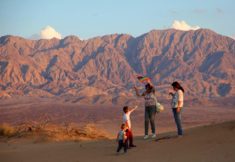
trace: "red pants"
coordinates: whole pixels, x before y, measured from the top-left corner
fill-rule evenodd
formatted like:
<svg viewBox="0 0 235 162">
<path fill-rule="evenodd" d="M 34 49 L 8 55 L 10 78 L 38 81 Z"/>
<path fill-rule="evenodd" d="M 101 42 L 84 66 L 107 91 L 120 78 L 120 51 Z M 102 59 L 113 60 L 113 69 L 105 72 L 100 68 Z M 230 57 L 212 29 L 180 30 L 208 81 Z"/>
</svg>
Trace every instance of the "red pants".
<svg viewBox="0 0 235 162">
<path fill-rule="evenodd" d="M 133 134 L 131 130 L 132 129 L 127 129 L 126 132 L 128 144 L 129 148 L 131 146 L 133 146 Z"/>
</svg>

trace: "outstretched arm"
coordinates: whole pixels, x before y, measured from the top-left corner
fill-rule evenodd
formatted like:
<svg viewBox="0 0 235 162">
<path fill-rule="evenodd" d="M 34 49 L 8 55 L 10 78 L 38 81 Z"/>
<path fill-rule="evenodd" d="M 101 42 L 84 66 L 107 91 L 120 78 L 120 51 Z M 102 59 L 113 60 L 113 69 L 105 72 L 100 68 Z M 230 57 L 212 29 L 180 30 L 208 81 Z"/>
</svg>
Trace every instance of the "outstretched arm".
<svg viewBox="0 0 235 162">
<path fill-rule="evenodd" d="M 136 94 L 138 97 L 146 95 L 145 94 L 144 92 L 141 96 L 139 92 L 139 91 L 135 85 L 134 87 Z"/>
<path fill-rule="evenodd" d="M 131 113 L 137 109 L 138 108 L 137 104 L 133 109 L 130 110 L 130 114 Z"/>
</svg>

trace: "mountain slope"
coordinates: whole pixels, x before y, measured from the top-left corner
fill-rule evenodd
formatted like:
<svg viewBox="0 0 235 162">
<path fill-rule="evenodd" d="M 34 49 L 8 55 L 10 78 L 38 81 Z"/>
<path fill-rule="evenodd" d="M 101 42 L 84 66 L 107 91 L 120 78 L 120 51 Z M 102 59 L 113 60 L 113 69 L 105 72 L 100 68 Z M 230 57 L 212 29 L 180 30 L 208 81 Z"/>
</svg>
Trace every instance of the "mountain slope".
<svg viewBox="0 0 235 162">
<path fill-rule="evenodd" d="M 185 88 L 188 97 L 198 97 L 235 96 L 235 91 L 234 87 L 235 83 L 235 40 L 218 34 L 207 29 L 203 29 L 187 32 L 170 29 L 171 30 L 154 30 L 135 38 L 129 35 L 121 34 L 108 35 L 101 37 L 97 37 L 83 41 L 75 36 L 68 36 L 61 40 L 56 39 L 35 41 L 13 36 L 5 36 L 0 38 L 0 79 L 1 97 L 28 96 L 60 96 L 65 98 L 74 102 L 97 103 L 117 103 L 121 101 L 132 100 L 133 92 L 130 90 L 134 84 L 140 85 L 136 79 L 135 75 L 140 74 L 150 76 L 153 82 L 156 86 L 159 96 L 167 96 L 171 81 L 179 80 Z"/>
</svg>

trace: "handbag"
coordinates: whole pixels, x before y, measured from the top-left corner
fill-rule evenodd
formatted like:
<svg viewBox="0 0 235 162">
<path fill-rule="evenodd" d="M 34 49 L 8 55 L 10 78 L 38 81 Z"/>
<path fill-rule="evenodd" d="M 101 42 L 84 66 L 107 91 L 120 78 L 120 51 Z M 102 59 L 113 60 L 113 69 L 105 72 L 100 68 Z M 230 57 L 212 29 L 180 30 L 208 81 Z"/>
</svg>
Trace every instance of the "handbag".
<svg viewBox="0 0 235 162">
<path fill-rule="evenodd" d="M 157 101 L 156 96 L 154 96 L 156 104 L 156 112 L 159 113 L 163 111 L 164 111 L 164 106 Z"/>
<path fill-rule="evenodd" d="M 159 113 L 163 111 L 164 111 L 164 106 L 158 102 L 156 100 L 156 112 Z"/>
</svg>

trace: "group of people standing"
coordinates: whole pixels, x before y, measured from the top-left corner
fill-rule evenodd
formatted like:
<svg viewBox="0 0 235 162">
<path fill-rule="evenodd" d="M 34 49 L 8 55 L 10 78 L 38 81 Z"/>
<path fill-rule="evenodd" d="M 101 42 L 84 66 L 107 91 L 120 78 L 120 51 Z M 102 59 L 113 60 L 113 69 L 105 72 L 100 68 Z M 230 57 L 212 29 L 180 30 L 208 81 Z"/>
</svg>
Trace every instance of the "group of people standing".
<svg viewBox="0 0 235 162">
<path fill-rule="evenodd" d="M 136 94 L 139 97 L 144 97 L 145 101 L 145 116 L 144 114 L 145 119 L 144 123 L 145 131 L 144 139 L 148 139 L 149 137 L 149 122 L 150 124 L 152 133 L 151 138 L 156 138 L 155 118 L 156 112 L 156 98 L 155 89 L 152 84 L 148 83 L 145 86 L 145 91 L 141 94 L 140 95 L 138 88 L 134 87 Z M 124 106 L 126 107 L 123 107 L 123 122 L 121 126 L 121 129 L 118 134 L 117 139 L 118 143 L 118 147 L 117 152 L 118 152 L 123 148 L 124 148 L 124 152 L 126 152 L 128 148 L 135 147 L 137 146 L 133 144 L 133 135 L 131 125 L 130 115 L 133 111 L 137 109 L 137 105 L 135 108 L 129 108 L 128 106 Z M 182 138 L 183 132 L 181 121 L 181 113 L 183 108 L 184 100 L 184 90 L 182 86 L 177 82 L 173 82 L 171 85 L 174 91 L 168 94 L 172 96 L 172 101 L 171 105 L 174 118 L 177 128 L 178 136 Z"/>
</svg>

